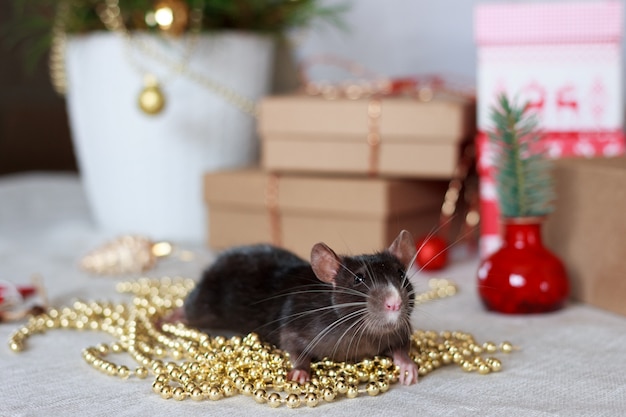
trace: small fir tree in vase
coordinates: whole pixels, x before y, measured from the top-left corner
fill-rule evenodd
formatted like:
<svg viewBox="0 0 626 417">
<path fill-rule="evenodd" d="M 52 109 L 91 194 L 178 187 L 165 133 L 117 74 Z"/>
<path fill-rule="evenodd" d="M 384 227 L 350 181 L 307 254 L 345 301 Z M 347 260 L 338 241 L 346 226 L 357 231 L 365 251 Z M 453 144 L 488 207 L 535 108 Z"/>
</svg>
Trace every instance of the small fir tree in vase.
<svg viewBox="0 0 626 417">
<path fill-rule="evenodd" d="M 541 232 L 542 221 L 553 210 L 554 193 L 550 162 L 541 148 L 540 135 L 537 116 L 529 111 L 526 105 L 518 105 L 503 94 L 498 97 L 497 106 L 493 107 L 490 116 L 494 126 L 488 133 L 494 157 L 495 175 L 503 227 L 503 243 L 500 249 L 482 261 L 478 273 L 478 291 L 487 309 L 511 314 L 548 312 L 563 307 L 569 293 L 569 284 L 563 264 L 556 256 L 543 246 Z"/>
</svg>

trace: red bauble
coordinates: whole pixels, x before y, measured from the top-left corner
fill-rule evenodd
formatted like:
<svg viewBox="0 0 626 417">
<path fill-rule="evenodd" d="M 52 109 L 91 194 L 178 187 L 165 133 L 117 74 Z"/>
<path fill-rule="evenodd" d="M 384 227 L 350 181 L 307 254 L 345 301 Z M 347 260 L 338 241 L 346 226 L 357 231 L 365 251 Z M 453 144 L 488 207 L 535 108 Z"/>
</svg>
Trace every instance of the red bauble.
<svg viewBox="0 0 626 417">
<path fill-rule="evenodd" d="M 541 230 L 541 218 L 516 218 L 505 221 L 504 242 L 500 249 L 481 262 L 478 273 L 478 290 L 482 300 L 487 309 L 510 314 L 540 313 L 556 310 L 563 306 L 569 294 L 569 282 L 562 261 L 542 245 Z"/>
<path fill-rule="evenodd" d="M 427 236 L 417 240 L 416 245 L 417 253 L 416 264 L 423 270 L 438 270 L 444 268 L 448 262 L 448 243 L 442 237 L 436 236 Z"/>
</svg>

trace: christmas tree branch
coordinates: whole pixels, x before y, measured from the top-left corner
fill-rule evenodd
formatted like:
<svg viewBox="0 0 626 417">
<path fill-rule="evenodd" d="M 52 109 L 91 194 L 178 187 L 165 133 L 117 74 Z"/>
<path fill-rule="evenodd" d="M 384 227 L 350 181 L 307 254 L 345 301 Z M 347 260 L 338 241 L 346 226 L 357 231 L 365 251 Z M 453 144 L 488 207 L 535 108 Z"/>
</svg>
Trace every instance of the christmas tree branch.
<svg viewBox="0 0 626 417">
<path fill-rule="evenodd" d="M 537 128 L 538 124 L 537 117 L 527 111 L 527 105 L 518 106 L 510 102 L 505 94 L 498 97 L 498 105 L 492 109 L 491 118 L 495 127 L 488 133 L 494 152 L 495 159 L 494 164 L 497 170 L 496 181 L 501 210 L 502 214 L 506 217 L 541 216 L 548 214 L 552 210 L 553 190 L 552 179 L 549 171 L 550 166 L 544 154 L 539 146 L 541 137 Z"/>
</svg>

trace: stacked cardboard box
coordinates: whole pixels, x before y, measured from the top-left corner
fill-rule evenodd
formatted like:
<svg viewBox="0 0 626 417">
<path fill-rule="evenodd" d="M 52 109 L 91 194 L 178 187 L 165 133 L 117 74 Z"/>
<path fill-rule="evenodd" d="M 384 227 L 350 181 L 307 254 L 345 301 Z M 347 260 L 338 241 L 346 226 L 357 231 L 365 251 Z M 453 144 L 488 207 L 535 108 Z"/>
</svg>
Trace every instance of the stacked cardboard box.
<svg viewBox="0 0 626 417">
<path fill-rule="evenodd" d="M 210 173 L 205 176 L 205 199 L 208 205 L 209 221 L 208 245 L 217 249 L 242 244 L 269 242 L 283 246 L 307 258 L 311 247 L 321 240 L 339 252 L 356 254 L 378 250 L 388 246 L 401 229 L 407 229 L 417 236 L 431 232 L 437 227 L 444 195 L 458 161 L 462 144 L 473 137 L 475 130 L 474 106 L 471 100 L 440 96 L 428 102 L 406 97 L 384 97 L 378 100 L 377 133 L 380 141 L 374 145 L 370 141 L 372 130 L 368 114 L 371 103 L 369 99 L 350 100 L 346 99 L 328 100 L 301 94 L 265 98 L 260 107 L 259 131 L 262 142 L 262 165 L 256 168 Z"/>
<path fill-rule="evenodd" d="M 549 216 L 545 225 L 545 236 L 546 244 L 563 259 L 570 278 L 573 298 L 618 313 L 626 315 L 626 254 L 626 181 L 626 157 L 613 158 L 571 159 L 556 161 L 554 170 L 556 190 L 558 197 L 554 213 Z"/>
</svg>

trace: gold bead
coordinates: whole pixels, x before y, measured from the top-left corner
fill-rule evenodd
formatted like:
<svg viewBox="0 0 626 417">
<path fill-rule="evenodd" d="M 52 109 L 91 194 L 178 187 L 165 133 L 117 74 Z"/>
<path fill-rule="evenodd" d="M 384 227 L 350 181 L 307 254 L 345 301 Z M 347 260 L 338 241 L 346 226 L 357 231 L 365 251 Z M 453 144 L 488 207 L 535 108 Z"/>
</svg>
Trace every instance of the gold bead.
<svg viewBox="0 0 626 417">
<path fill-rule="evenodd" d="M 273 385 L 274 389 L 275 389 L 278 391 L 282 391 L 286 384 L 284 376 L 280 375 L 278 375 L 274 378 Z"/>
<path fill-rule="evenodd" d="M 128 379 L 130 375 L 130 371 L 128 367 L 122 365 L 117 367 L 117 373 L 120 378 L 124 379 Z"/>
<path fill-rule="evenodd" d="M 488 353 L 495 353 L 497 350 L 497 346 L 495 343 L 491 342 L 485 342 L 483 345 L 483 349 Z"/>
<path fill-rule="evenodd" d="M 179 368 L 175 368 L 170 370 L 169 375 L 174 379 L 179 379 L 182 373 L 180 369 Z"/>
<path fill-rule="evenodd" d="M 191 391 L 190 396 L 192 400 L 199 401 L 203 399 L 203 392 L 200 388 L 196 387 Z"/>
<path fill-rule="evenodd" d="M 491 358 L 488 364 L 491 370 L 495 372 L 499 372 L 502 368 L 502 364 L 501 361 L 495 358 Z"/>
<path fill-rule="evenodd" d="M 323 399 L 328 402 L 331 402 L 335 400 L 336 396 L 336 392 L 331 388 L 325 388 L 322 392 Z"/>
<path fill-rule="evenodd" d="M 163 365 L 162 361 L 158 360 L 155 360 L 152 364 L 152 369 L 155 373 L 159 374 L 160 373 L 164 373 L 161 371 L 157 371 L 157 368 L 159 368 L 163 367 Z"/>
<path fill-rule="evenodd" d="M 281 404 L 281 399 L 280 394 L 274 392 L 269 395 L 267 401 L 269 405 L 273 408 L 276 408 L 280 406 Z"/>
<path fill-rule="evenodd" d="M 104 369 L 107 374 L 111 376 L 116 376 L 118 372 L 118 370 L 117 366 L 112 363 L 108 362 L 104 362 L 105 366 L 105 368 Z"/>
<path fill-rule="evenodd" d="M 267 400 L 267 392 L 263 389 L 257 389 L 254 393 L 254 397 L 257 403 L 265 403 Z"/>
<path fill-rule="evenodd" d="M 109 346 L 105 344 L 100 344 L 96 346 L 97 351 L 104 355 L 108 354 L 109 352 Z"/>
<path fill-rule="evenodd" d="M 347 390 L 346 395 L 347 397 L 352 399 L 357 397 L 358 395 L 358 387 L 355 385 L 350 385 Z"/>
<path fill-rule="evenodd" d="M 467 372 L 471 372 L 474 371 L 475 368 L 473 363 L 469 361 L 462 361 L 461 366 L 463 370 Z"/>
<path fill-rule="evenodd" d="M 500 350 L 505 353 L 509 353 L 513 351 L 513 346 L 511 342 L 505 341 L 500 344 Z"/>
<path fill-rule="evenodd" d="M 234 381 L 235 387 L 240 390 L 242 389 L 244 384 L 246 383 L 245 378 L 244 378 L 240 376 L 234 379 Z"/>
<path fill-rule="evenodd" d="M 160 394 L 163 399 L 169 399 L 172 397 L 173 393 L 172 392 L 172 388 L 168 385 L 166 385 L 161 388 Z"/>
<path fill-rule="evenodd" d="M 379 394 L 380 393 L 380 389 L 377 383 L 375 382 L 369 382 L 366 387 L 366 392 L 371 396 L 375 396 Z"/>
<path fill-rule="evenodd" d="M 316 393 L 313 393 L 311 392 L 306 394 L 305 399 L 306 405 L 309 407 L 315 407 L 318 405 L 319 401 L 319 399 Z"/>
<path fill-rule="evenodd" d="M 160 381 L 155 381 L 154 383 L 153 381 L 152 388 L 153 392 L 157 394 L 160 394 L 164 386 L 164 383 Z"/>
<path fill-rule="evenodd" d="M 335 387 L 340 394 L 344 394 L 346 393 L 348 389 L 348 385 L 344 382 L 342 381 L 338 381 L 340 382 L 337 382 Z"/>
<path fill-rule="evenodd" d="M 222 385 L 222 391 L 224 395 L 224 396 L 228 397 L 233 396 L 236 392 L 236 388 L 231 384 L 226 384 Z"/>
<path fill-rule="evenodd" d="M 296 381 L 289 381 L 285 386 L 284 388 L 287 393 L 299 394 L 301 393 L 301 389 L 299 383 Z"/>
<path fill-rule="evenodd" d="M 478 365 L 478 373 L 483 375 L 487 374 L 491 372 L 491 368 L 486 364 L 483 363 L 483 364 Z"/>
<path fill-rule="evenodd" d="M 148 369 L 142 366 L 135 368 L 135 374 L 138 378 L 143 379 L 147 377 L 148 375 Z"/>
<path fill-rule="evenodd" d="M 254 385 L 250 383 L 245 383 L 242 388 L 241 391 L 244 395 L 252 395 L 254 391 Z"/>
<path fill-rule="evenodd" d="M 14 352 L 21 352 L 24 348 L 23 344 L 22 343 L 15 340 L 11 340 L 9 344 L 10 349 Z"/>
<path fill-rule="evenodd" d="M 384 393 L 388 391 L 390 387 L 389 383 L 384 379 L 378 381 L 378 384 L 380 392 Z"/>
<path fill-rule="evenodd" d="M 286 400 L 286 403 L 289 408 L 297 408 L 301 405 L 301 401 L 299 395 L 295 394 L 289 394 Z"/>
<path fill-rule="evenodd" d="M 222 392 L 219 387 L 215 386 L 212 386 L 209 391 L 208 394 L 209 399 L 214 401 L 218 400 L 222 398 Z"/>
<path fill-rule="evenodd" d="M 181 386 L 174 388 L 172 392 L 172 395 L 175 400 L 181 401 L 185 399 L 186 395 L 186 393 L 185 391 Z"/>
</svg>

